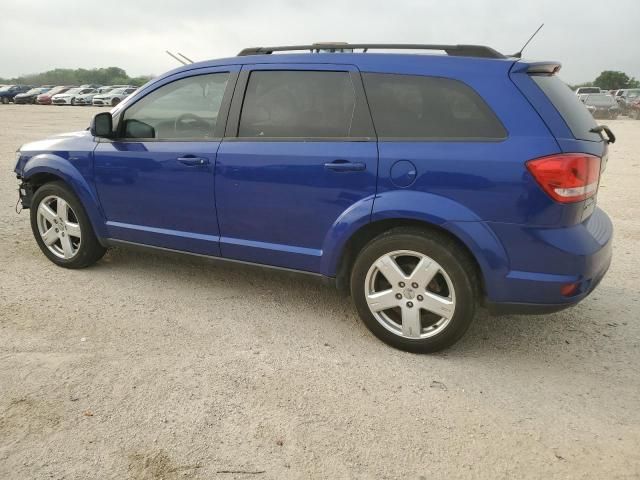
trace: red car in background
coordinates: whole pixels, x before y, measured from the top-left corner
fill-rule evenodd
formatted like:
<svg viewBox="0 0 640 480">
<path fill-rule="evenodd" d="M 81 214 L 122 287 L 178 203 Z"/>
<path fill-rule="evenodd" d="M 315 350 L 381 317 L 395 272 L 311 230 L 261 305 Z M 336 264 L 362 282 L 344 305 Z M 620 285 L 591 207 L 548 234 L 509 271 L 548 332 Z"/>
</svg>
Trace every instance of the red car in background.
<svg viewBox="0 0 640 480">
<path fill-rule="evenodd" d="M 41 105 L 52 105 L 52 96 L 56 94 L 63 93 L 74 87 L 75 86 L 57 86 L 42 94 L 38 95 L 36 102 Z"/>
</svg>

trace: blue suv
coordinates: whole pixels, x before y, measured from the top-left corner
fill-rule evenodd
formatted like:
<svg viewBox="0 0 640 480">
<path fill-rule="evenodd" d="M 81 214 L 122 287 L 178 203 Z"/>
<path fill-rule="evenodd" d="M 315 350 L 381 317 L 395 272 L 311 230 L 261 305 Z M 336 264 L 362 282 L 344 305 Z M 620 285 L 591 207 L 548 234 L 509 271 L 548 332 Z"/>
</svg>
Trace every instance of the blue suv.
<svg viewBox="0 0 640 480">
<path fill-rule="evenodd" d="M 480 306 L 496 313 L 545 313 L 567 308 L 585 298 L 605 275 L 611 260 L 612 223 L 596 205 L 596 196 L 613 134 L 606 126 L 599 126 L 569 88 L 555 75 L 561 66 L 553 62 L 531 62 L 503 55 L 488 47 L 468 45 L 315 45 L 245 49 L 236 57 L 186 65 L 149 82 L 111 111 L 96 114 L 88 131 L 65 134 L 25 145 L 19 150 L 16 168 L 23 207 L 30 209 L 32 231 L 42 252 L 59 267 L 83 268 L 99 260 L 111 245 L 137 245 L 298 271 L 320 276 L 352 296 L 359 315 L 372 333 L 392 346 L 414 352 L 432 352 L 451 345 L 465 333 Z M 447 55 L 409 54 L 410 50 L 443 50 Z"/>
</svg>

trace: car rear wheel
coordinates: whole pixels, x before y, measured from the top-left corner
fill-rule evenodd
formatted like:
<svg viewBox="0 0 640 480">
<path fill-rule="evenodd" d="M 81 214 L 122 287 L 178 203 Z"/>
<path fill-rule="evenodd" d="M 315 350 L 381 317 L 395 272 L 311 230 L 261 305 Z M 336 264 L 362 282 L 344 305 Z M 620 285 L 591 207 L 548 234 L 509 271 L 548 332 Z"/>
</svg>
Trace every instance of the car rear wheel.
<svg viewBox="0 0 640 480">
<path fill-rule="evenodd" d="M 3 97 L 2 99 L 2 103 L 4 104 L 8 104 L 9 103 L 9 99 L 7 97 Z"/>
<path fill-rule="evenodd" d="M 53 263 L 66 268 L 84 268 L 94 263 L 102 257 L 107 250 L 98 241 L 84 209 L 75 194 L 62 182 L 53 182 L 44 185 L 37 190 L 33 197 L 30 212 L 31 225 L 34 236 L 41 250 Z"/>
<path fill-rule="evenodd" d="M 116 98 L 114 98 L 111 103 L 112 107 L 113 106 L 119 105 L 117 104 L 120 103 L 120 99 Z"/>
<path fill-rule="evenodd" d="M 401 228 L 390 231 L 376 238 L 364 247 L 356 259 L 351 276 L 351 292 L 360 317 L 373 334 L 391 346 L 411 352 L 434 352 L 452 345 L 465 333 L 474 318 L 477 300 L 477 286 L 474 266 L 467 253 L 448 237 L 440 233 L 414 229 Z"/>
<path fill-rule="evenodd" d="M 75 98 L 72 98 L 70 102 L 70 103 L 73 107 L 75 104 Z"/>
</svg>

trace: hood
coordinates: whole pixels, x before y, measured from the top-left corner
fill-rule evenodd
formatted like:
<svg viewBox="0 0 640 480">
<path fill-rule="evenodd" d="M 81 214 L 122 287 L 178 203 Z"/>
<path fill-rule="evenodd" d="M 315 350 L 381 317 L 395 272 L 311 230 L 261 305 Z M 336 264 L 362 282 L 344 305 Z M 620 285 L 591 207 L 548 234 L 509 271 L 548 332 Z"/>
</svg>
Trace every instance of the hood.
<svg viewBox="0 0 640 480">
<path fill-rule="evenodd" d="M 16 173 L 22 174 L 24 167 L 28 160 L 40 154 L 46 154 L 66 158 L 77 156 L 81 156 L 90 152 L 95 148 L 96 144 L 89 130 L 84 130 L 60 134 L 25 144 L 20 147 L 20 158 L 17 163 L 15 169 Z"/>
</svg>

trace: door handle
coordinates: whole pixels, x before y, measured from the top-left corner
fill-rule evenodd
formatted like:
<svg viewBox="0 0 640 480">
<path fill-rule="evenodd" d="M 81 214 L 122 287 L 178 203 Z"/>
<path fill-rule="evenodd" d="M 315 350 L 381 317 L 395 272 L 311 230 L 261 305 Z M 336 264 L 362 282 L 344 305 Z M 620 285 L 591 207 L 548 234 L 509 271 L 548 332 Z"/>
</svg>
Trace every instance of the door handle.
<svg viewBox="0 0 640 480">
<path fill-rule="evenodd" d="M 352 162 L 345 160 L 338 159 L 340 160 L 334 160 L 333 162 L 325 163 L 324 166 L 327 169 L 336 171 L 340 172 L 357 171 L 362 171 L 366 170 L 366 165 L 362 162 Z"/>
<path fill-rule="evenodd" d="M 185 165 L 190 166 L 206 165 L 209 164 L 209 160 L 206 158 L 198 157 L 190 155 L 185 155 L 187 156 L 179 157 L 178 156 L 177 161 Z"/>
</svg>

